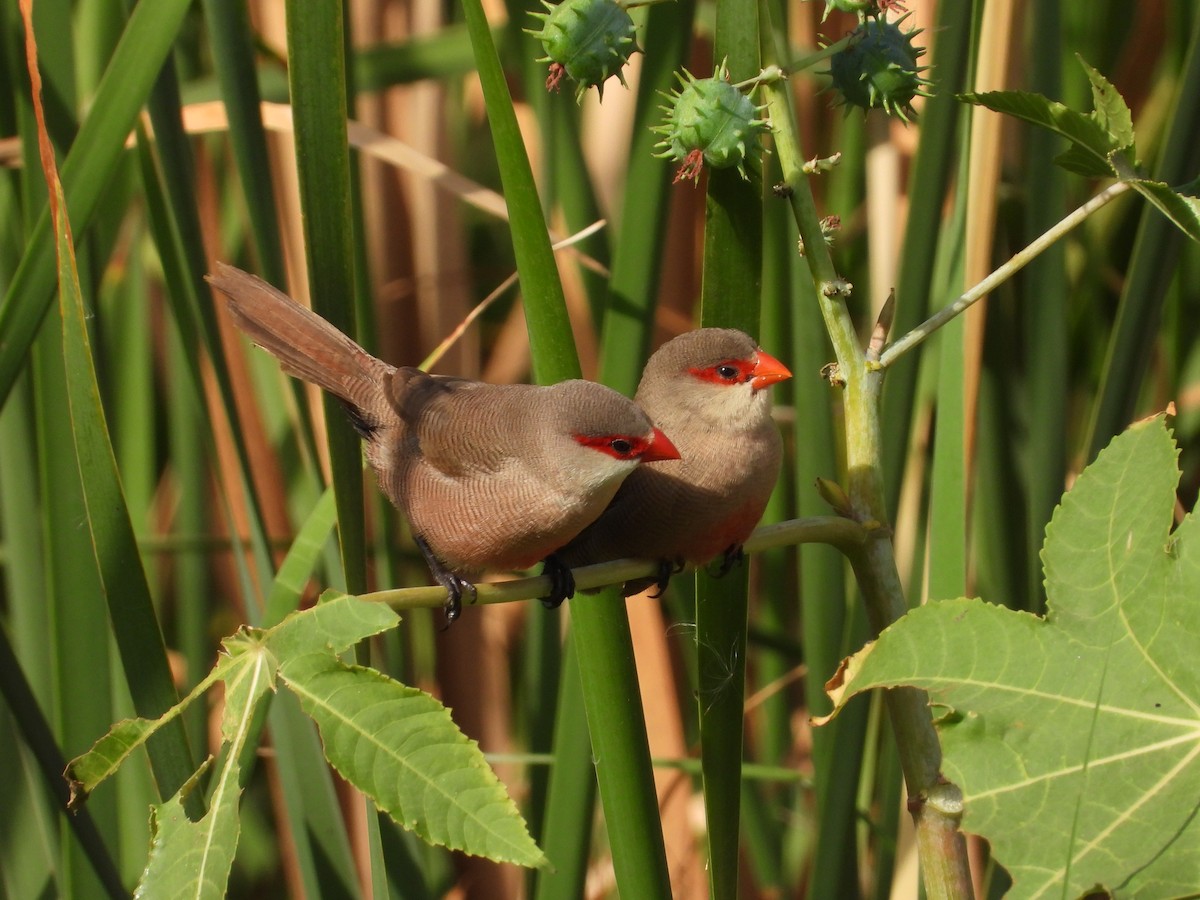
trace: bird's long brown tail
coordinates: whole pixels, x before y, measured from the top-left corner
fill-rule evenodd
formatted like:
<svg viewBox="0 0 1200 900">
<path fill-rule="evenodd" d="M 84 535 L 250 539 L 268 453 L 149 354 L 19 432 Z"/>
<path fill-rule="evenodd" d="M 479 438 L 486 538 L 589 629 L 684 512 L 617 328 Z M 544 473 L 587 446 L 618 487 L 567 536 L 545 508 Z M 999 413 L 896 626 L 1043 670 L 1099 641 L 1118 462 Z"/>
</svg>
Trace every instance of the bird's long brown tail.
<svg viewBox="0 0 1200 900">
<path fill-rule="evenodd" d="M 207 276 L 208 282 L 229 298 L 228 306 L 236 324 L 254 342 L 278 358 L 285 372 L 313 383 L 335 395 L 352 407 L 360 406 L 365 398 L 389 373 L 390 367 L 369 354 L 330 323 L 261 279 L 235 267 L 218 262 L 214 273 Z"/>
</svg>

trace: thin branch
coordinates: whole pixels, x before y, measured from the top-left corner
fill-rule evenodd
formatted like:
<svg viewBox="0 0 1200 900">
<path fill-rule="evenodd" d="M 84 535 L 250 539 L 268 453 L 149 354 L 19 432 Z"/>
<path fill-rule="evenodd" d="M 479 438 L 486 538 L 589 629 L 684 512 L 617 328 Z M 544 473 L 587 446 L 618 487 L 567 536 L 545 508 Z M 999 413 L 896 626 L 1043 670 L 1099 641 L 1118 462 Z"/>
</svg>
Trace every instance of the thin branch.
<svg viewBox="0 0 1200 900">
<path fill-rule="evenodd" d="M 857 522 L 837 516 L 802 518 L 759 527 L 744 545 L 744 551 L 751 553 L 802 543 L 826 543 L 847 551 L 862 546 L 867 538 L 867 530 Z M 658 563 L 644 560 L 623 559 L 574 569 L 576 589 L 588 591 L 638 578 L 657 575 Z M 551 591 L 550 579 L 545 576 L 536 576 L 498 583 L 477 584 L 477 604 L 486 604 L 530 600 L 545 596 Z M 360 595 L 360 599 L 385 603 L 394 609 L 435 608 L 445 604 L 446 590 L 438 585 L 379 591 Z"/>
<path fill-rule="evenodd" d="M 1057 241 L 1099 209 L 1133 187 L 1130 182 L 1120 181 L 1113 184 L 1062 219 L 968 291 L 888 347 L 879 358 L 878 368 L 885 368 L 976 302 L 987 295 L 998 286 L 1009 279 Z"/>
</svg>

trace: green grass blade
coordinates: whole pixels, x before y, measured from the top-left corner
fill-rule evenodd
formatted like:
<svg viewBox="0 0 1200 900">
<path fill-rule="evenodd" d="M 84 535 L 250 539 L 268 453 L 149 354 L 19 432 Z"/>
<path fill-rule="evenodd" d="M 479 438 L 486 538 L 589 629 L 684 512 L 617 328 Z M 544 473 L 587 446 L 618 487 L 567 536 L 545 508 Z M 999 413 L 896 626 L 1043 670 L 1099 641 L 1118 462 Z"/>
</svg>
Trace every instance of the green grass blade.
<svg viewBox="0 0 1200 900">
<path fill-rule="evenodd" d="M 649 899 L 671 895 L 666 861 L 628 622 L 625 612 L 612 590 L 572 602 L 572 638 L 576 643 L 600 791 L 607 821 L 618 885 L 624 895 Z M 479 0 L 468 0 L 464 4 L 509 209 L 513 243 L 522 286 L 536 378 L 540 383 L 578 376 L 579 369 L 562 294 L 536 190 L 500 65 Z"/>
<path fill-rule="evenodd" d="M 465 0 L 464 10 L 488 113 L 488 120 L 500 168 L 503 191 L 508 209 L 512 240 L 525 306 L 535 377 L 539 383 L 551 383 L 580 376 L 580 368 L 571 333 L 565 302 L 536 187 L 500 62 L 479 0 Z"/>
<path fill-rule="evenodd" d="M 796 505 L 798 516 L 826 515 L 830 509 L 814 488 L 817 478 L 835 478 L 838 467 L 833 398 L 829 385 L 815 374 L 829 361 L 830 352 L 811 275 L 803 261 L 792 266 L 793 330 L 793 355 L 789 362 L 796 373 L 793 388 Z M 850 895 L 856 876 L 857 855 L 854 835 L 867 706 L 860 702 L 827 726 L 814 730 L 812 751 L 817 799 L 815 841 L 807 888 L 812 897 Z M 831 709 L 822 685 L 831 677 L 848 647 L 857 646 L 863 636 L 861 601 L 847 607 L 845 566 L 842 555 L 831 546 L 805 545 L 799 548 L 800 614 L 800 639 L 808 672 L 805 682 L 806 707 L 811 714 L 824 714 Z M 794 239 L 794 227 L 787 232 Z"/>
<path fill-rule="evenodd" d="M 166 282 L 166 292 L 183 350 L 176 358 L 189 379 L 194 398 L 204 398 L 200 343 L 206 346 L 225 410 L 234 410 L 233 387 L 211 304 L 200 302 L 199 297 L 208 297 L 208 289 L 200 287 L 206 266 L 203 249 L 199 242 L 197 215 L 190 188 L 177 186 L 172 192 L 160 164 L 159 146 L 151 144 L 144 128 L 139 124 L 138 158 L 141 165 L 143 191 L 152 234 L 156 243 Z M 239 462 L 240 487 L 245 495 L 251 544 L 260 578 L 269 579 L 271 569 L 261 509 L 250 478 L 249 454 L 240 429 L 232 428 L 230 433 Z M 216 458 L 216 443 L 210 419 L 203 417 L 199 422 L 205 427 L 202 436 L 210 457 Z M 244 585 L 252 584 L 242 556 L 237 553 L 234 558 Z M 163 114 L 163 134 L 178 130 L 178 122 Z M 190 168 L 190 163 L 181 167 L 178 160 L 172 167 L 176 181 Z M 223 496 L 225 512 L 231 533 L 235 533 L 228 498 Z M 251 622 L 257 621 L 258 608 L 250 604 L 246 613 Z M 193 222 L 190 227 L 180 225 L 187 221 Z M 201 343 L 192 338 L 196 335 L 201 335 Z M 186 241 L 183 230 L 192 236 Z"/>
<path fill-rule="evenodd" d="M 718 581 L 702 570 L 696 574 L 696 636 L 698 664 L 701 752 L 708 841 L 708 868 L 711 896 L 716 900 L 731 900 L 737 896 L 748 601 L 748 570 L 742 565 Z M 762 269 L 762 211 L 760 178 L 744 179 L 736 169 L 709 171 L 703 268 L 702 325 L 740 328 L 754 336 L 758 334 Z M 759 74 L 759 9 L 755 0 L 718 0 L 714 59 L 724 60 L 735 83 Z"/>
<path fill-rule="evenodd" d="M 599 379 L 627 395 L 633 395 L 650 345 L 667 216 L 670 173 L 667 166 L 650 154 L 656 138 L 649 125 L 659 114 L 660 94 L 674 84 L 673 72 L 688 51 L 694 2 L 653 5 L 647 12 L 644 41 L 657 49 L 642 62 L 623 207 L 626 211 L 616 241 L 604 317 Z M 554 757 L 547 794 L 543 846 L 556 871 L 539 873 L 536 888 L 539 899 L 576 897 L 583 888 L 596 786 L 590 763 L 582 757 L 588 749 L 586 710 L 578 672 L 575 641 L 566 651 L 558 684 L 559 697 L 555 716 Z"/>
<path fill-rule="evenodd" d="M 622 598 L 616 589 L 610 588 L 592 596 L 581 596 L 572 600 L 573 638 L 578 660 L 593 756 L 618 886 L 623 896 L 669 899 L 671 892 L 642 703 L 636 677 L 632 640 Z"/>
<path fill-rule="evenodd" d="M 1025 592 L 1028 610 L 1040 613 L 1044 608 L 1044 590 L 1039 556 L 1045 529 L 1066 483 L 1069 364 L 1067 322 L 1068 285 L 1065 248 L 1058 242 L 1029 265 L 1025 275 L 1029 288 L 1021 308 L 1029 364 L 1028 393 L 1029 456 L 1038 463 L 1028 468 L 1028 502 L 1026 508 L 1027 571 Z M 1030 129 L 1026 165 L 1029 204 L 1025 224 L 1028 234 L 1040 234 L 1061 218 L 1066 205 L 1066 176 L 1052 164 L 1053 156 L 1062 149 L 1062 142 L 1041 129 Z M 1062 16 L 1058 6 L 1045 9 L 1036 26 L 1029 29 L 1032 88 L 1048 97 L 1062 95 L 1062 75 L 1057 51 L 1062 45 Z"/>
<path fill-rule="evenodd" d="M 173 262 L 175 277 L 170 280 L 168 293 L 177 320 L 184 333 L 198 333 L 203 336 L 226 410 L 232 413 L 234 407 L 232 383 L 219 334 L 216 316 L 204 278 L 208 265 L 194 188 L 196 176 L 189 139 L 183 130 L 178 82 L 173 65 L 166 65 L 148 101 L 160 168 L 143 165 L 144 177 L 151 180 L 161 171 L 161 181 L 166 200 L 166 215 L 160 215 L 157 235 L 164 257 L 176 256 Z M 259 575 L 264 581 L 269 579 L 271 571 L 263 512 L 249 475 L 249 456 L 244 437 L 239 429 L 233 428 L 231 432 L 242 471 L 242 487 L 249 515 L 249 529 Z M 187 359 L 194 371 L 198 369 L 193 348 L 189 345 Z M 266 173 L 260 173 L 260 181 L 271 183 Z M 162 221 L 169 216 L 169 226 Z"/>
<path fill-rule="evenodd" d="M 94 870 L 95 875 L 109 896 L 119 899 L 127 895 L 118 870 L 88 809 L 67 814 L 68 789 L 62 774 L 66 768 L 66 762 L 47 721 L 22 670 L 6 634 L 0 629 L 0 689 L 26 744 L 40 768 L 45 787 L 54 800 Z"/>
<path fill-rule="evenodd" d="M 964 592 L 967 569 L 966 549 L 967 481 L 965 402 L 963 376 L 965 350 L 963 321 L 960 317 L 941 330 L 938 339 L 938 372 L 937 403 L 929 505 L 929 546 L 927 595 L 932 599 L 943 599 L 961 596 Z M 955 257 L 950 285 L 962 285 L 961 231 L 951 230 L 953 247 L 950 251 Z M 956 219 L 961 222 L 962 206 L 956 212 Z"/>
<path fill-rule="evenodd" d="M 536 28 L 538 23 L 529 13 L 544 13 L 544 8 L 535 0 L 507 0 L 508 26 L 505 35 L 517 52 L 511 63 L 520 66 L 525 96 L 537 115 L 544 146 L 540 162 L 541 201 L 544 212 L 548 217 L 559 208 L 569 233 L 580 231 L 603 217 L 579 138 L 582 126 L 581 105 L 571 99 L 571 91 L 549 91 L 546 86 L 546 62 L 539 59 L 542 49 L 540 42 L 522 31 L 523 27 Z M 607 289 L 605 276 L 584 267 L 577 267 L 580 281 L 588 297 L 593 316 L 598 324 L 603 305 L 603 298 Z M 609 266 L 611 228 L 606 228 L 579 241 L 576 246 L 603 266 Z"/>
<path fill-rule="evenodd" d="M 132 127 L 172 46 L 190 4 L 189 0 L 162 0 L 153 4 L 139 4 L 130 18 L 90 110 L 63 165 L 61 175 L 70 217 L 77 231 L 84 234 L 110 181 Z M 0 404 L 7 398 L 35 333 L 53 299 L 55 270 L 54 239 L 47 209 L 41 215 L 28 242 L 25 254 L 0 305 L 0 332 L 5 338 L 0 347 Z"/>
<path fill-rule="evenodd" d="M 205 528 L 208 499 L 205 492 L 205 441 L 207 418 L 194 391 L 190 377 L 177 366 L 168 375 L 169 418 L 168 429 L 168 452 L 180 491 L 178 505 L 172 524 L 172 536 L 177 538 L 202 534 Z M 173 588 L 177 617 L 174 630 L 174 643 L 183 655 L 187 668 L 185 683 L 189 686 L 196 684 L 211 666 L 211 649 L 208 622 L 212 592 L 206 554 L 198 548 L 188 546 L 172 555 Z M 189 734 L 202 734 L 206 724 L 206 711 L 197 705 L 184 716 Z M 182 337 L 176 329 L 169 337 L 173 357 L 180 359 L 184 354 Z"/>
<path fill-rule="evenodd" d="M 34 344 L 41 455 L 42 524 L 47 566 L 47 601 L 55 671 L 53 700 L 50 706 L 61 744 L 69 754 L 88 746 L 95 736 L 104 732 L 114 717 L 109 641 L 95 639 L 109 630 L 103 581 L 89 533 L 78 524 L 89 519 L 71 418 L 70 392 L 66 384 L 62 322 L 59 308 L 50 310 L 46 328 Z M 69 890 L 87 896 L 95 890 L 77 847 L 67 843 L 63 847 L 63 879 Z M 116 808 L 112 793 L 105 793 L 90 810 L 103 833 L 116 834 Z M 47 448 L 63 448 L 54 453 Z"/>
<path fill-rule="evenodd" d="M 98 567 L 103 592 L 133 701 L 140 716 L 153 718 L 169 709 L 177 700 L 166 655 L 166 651 L 123 496 L 100 402 L 85 325 L 82 299 L 68 269 L 63 285 L 64 327 L 63 337 L 73 437 L 87 512 L 86 527 Z M 148 747 L 160 794 L 170 797 L 189 778 L 194 768 L 182 725 L 167 730 Z"/>
<path fill-rule="evenodd" d="M 342 3 L 311 4 L 289 0 L 287 7 L 290 88 L 294 113 L 296 151 L 310 288 L 314 309 L 340 329 L 353 336 L 354 257 L 352 243 L 355 231 L 351 211 Z M 353 594 L 365 591 L 365 541 L 360 440 L 348 423 L 338 402 L 326 393 L 323 398 L 329 424 L 329 442 L 346 584 Z"/>
<path fill-rule="evenodd" d="M 792 680 L 802 662 L 796 628 L 797 617 L 795 562 L 797 548 L 779 547 L 753 557 L 758 569 L 759 603 L 750 617 L 747 657 L 757 659 L 745 692 L 763 690 L 767 692 L 747 722 L 747 746 L 754 748 L 754 760 L 770 765 L 783 765 L 789 758 L 793 742 L 794 697 L 789 690 L 771 690 Z M 741 808 L 744 852 L 759 890 L 780 890 L 796 881 L 794 873 L 787 872 L 783 846 L 793 839 L 795 828 L 779 825 L 797 802 L 797 792 L 771 784 L 743 784 Z M 764 204 L 762 323 L 760 327 L 760 344 L 791 367 L 797 366 L 790 331 L 794 314 L 789 273 L 796 245 L 786 203 Z M 792 518 L 795 494 L 791 445 L 785 440 L 785 462 L 763 517 L 763 523 L 776 523 Z M 772 389 L 772 405 L 794 409 L 787 382 Z M 766 156 L 764 180 L 777 184 L 782 178 L 775 158 Z M 836 593 L 829 598 L 836 604 Z"/>
<path fill-rule="evenodd" d="M 600 372 L 604 382 L 631 397 L 635 391 L 643 365 L 650 351 L 672 186 L 670 166 L 652 155 L 658 137 L 650 128 L 661 119 L 662 94 L 676 86 L 674 73 L 687 58 L 695 8 L 694 0 L 651 6 L 646 15 L 645 42 L 656 50 L 644 58 L 638 85 L 637 107 L 633 122 L 628 173 L 622 206 L 621 227 L 616 239 L 603 326 L 603 345 Z"/>
<path fill-rule="evenodd" d="M 20 657 L 22 666 L 44 708 L 49 709 L 52 684 L 53 644 L 45 639 L 50 630 L 47 577 L 44 565 L 43 530 L 30 525 L 41 521 L 42 511 L 39 486 L 36 430 L 31 392 L 25 378 L 0 412 L 0 535 L 3 539 L 3 563 L 0 567 L 1 584 L 7 601 L 5 627 Z"/>
<path fill-rule="evenodd" d="M 229 125 L 229 134 L 246 204 L 262 277 L 272 284 L 283 285 L 286 281 L 282 247 L 276 222 L 276 205 L 265 133 L 260 112 L 261 97 L 255 75 L 253 37 L 245 5 L 227 0 L 203 0 L 202 5 L 209 31 L 215 69 L 219 79 Z"/>
<path fill-rule="evenodd" d="M 558 612 L 547 610 L 545 615 L 536 615 L 526 621 L 524 631 L 524 652 L 519 662 L 523 713 L 521 723 L 514 722 L 514 730 L 524 728 L 529 753 L 555 753 L 555 734 L 561 724 L 558 700 L 565 687 L 562 675 L 564 653 L 569 645 L 563 642 L 563 612 L 560 608 Z M 547 799 L 554 766 L 537 766 L 528 770 L 528 800 L 525 806 L 531 834 L 544 847 L 543 839 L 547 834 L 544 821 L 547 814 Z M 582 710 L 582 699 L 578 698 L 577 707 L 568 714 L 575 722 L 583 736 L 585 755 L 590 755 L 587 751 L 586 720 Z M 582 826 L 590 835 L 590 820 Z M 594 782 L 589 763 L 587 777 Z"/>
<path fill-rule="evenodd" d="M 596 792 L 596 781 L 591 758 L 591 748 L 586 719 L 581 713 L 585 707 L 576 646 L 570 641 L 563 652 L 553 747 L 554 762 L 551 767 L 543 825 L 539 839 L 550 865 L 536 874 L 536 900 L 573 900 L 584 893 Z"/>
<path fill-rule="evenodd" d="M 123 494 L 98 388 L 80 288 L 66 202 L 40 111 L 40 91 L 34 94 L 42 162 L 54 212 L 55 248 L 58 265 L 64 394 L 71 423 L 71 441 L 77 461 L 85 536 L 90 547 L 98 578 L 95 592 L 105 600 L 135 707 L 145 716 L 151 717 L 172 707 L 176 698 L 162 638 Z M 180 726 L 166 731 L 147 747 L 161 793 L 168 796 L 186 781 L 193 769 L 185 733 Z M 31 73 L 37 63 L 31 59 Z"/>
<path fill-rule="evenodd" d="M 55 826 L 56 813 L 50 804 L 43 780 L 32 754 L 24 745 L 20 731 L 8 708 L 0 706 L 0 765 L 8 775 L 0 784 L 0 805 L 8 813 L 0 825 L 0 869 L 3 873 L 3 889 L 7 896 L 18 897 L 54 896 L 57 871 L 58 831 Z"/>
<path fill-rule="evenodd" d="M 967 434 L 973 425 L 966 420 L 968 399 L 966 395 L 967 333 L 964 317 L 960 316 L 941 331 L 938 344 L 934 453 L 930 468 L 927 580 L 926 594 L 931 600 L 961 596 L 964 592 L 967 574 L 967 543 L 968 481 Z M 972 203 L 958 191 L 949 221 L 938 249 L 939 280 L 946 298 L 957 296 L 963 288 L 965 275 L 966 234 Z M 959 179 L 966 184 L 972 176 L 969 167 L 972 137 L 969 117 L 956 130 L 957 145 L 955 166 Z M 972 82 L 979 51 L 977 34 L 972 43 L 964 78 Z M 963 30 L 968 34 L 975 33 L 984 11 L 977 6 L 974 10 L 974 28 Z"/>
<path fill-rule="evenodd" d="M 269 627 L 279 622 L 298 607 L 302 593 L 320 558 L 326 541 L 336 522 L 336 508 L 333 489 L 327 489 L 313 508 L 297 533 L 273 582 L 268 597 L 263 619 L 264 626 Z"/>
<path fill-rule="evenodd" d="M 469 36 L 465 24 L 445 25 L 433 34 L 417 36 L 402 42 L 371 46 L 359 50 L 354 57 L 354 77 L 358 90 L 364 92 L 379 91 L 391 86 L 410 83 L 424 79 L 443 79 L 467 74 L 474 69 L 475 61 Z M 499 46 L 507 36 L 506 28 L 496 28 L 492 34 Z"/>
<path fill-rule="evenodd" d="M 741 812 L 741 776 L 746 662 L 745 658 L 748 600 L 748 570 L 742 565 L 719 580 L 703 572 L 696 573 L 696 616 L 701 752 L 709 854 L 709 875 L 712 897 L 733 898 L 737 897 L 740 816 Z"/>
<path fill-rule="evenodd" d="M 962 105 L 953 95 L 963 88 L 970 40 L 970 4 L 951 3 L 938 5 L 938 26 L 933 31 L 938 61 L 936 69 L 929 73 L 935 84 L 932 97 L 927 100 L 921 116 L 921 138 L 908 191 L 910 205 L 896 287 L 896 315 L 890 338 L 902 336 L 925 320 L 936 301 L 933 292 L 937 248 L 942 228 L 942 209 L 957 152 L 958 139 L 957 120 Z M 915 356 L 892 365 L 887 376 L 882 405 L 883 467 L 888 508 L 895 513 L 899 499 L 914 411 L 919 359 Z"/>
</svg>

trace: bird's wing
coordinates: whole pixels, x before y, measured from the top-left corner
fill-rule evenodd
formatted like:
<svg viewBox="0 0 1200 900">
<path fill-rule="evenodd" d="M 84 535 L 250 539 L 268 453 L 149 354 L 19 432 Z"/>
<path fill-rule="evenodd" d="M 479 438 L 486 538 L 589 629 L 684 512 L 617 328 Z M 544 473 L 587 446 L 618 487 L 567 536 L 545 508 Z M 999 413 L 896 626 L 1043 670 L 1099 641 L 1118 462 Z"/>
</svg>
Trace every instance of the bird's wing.
<svg viewBox="0 0 1200 900">
<path fill-rule="evenodd" d="M 501 438 L 512 425 L 504 421 L 512 404 L 508 386 L 491 385 L 470 380 L 443 376 L 432 376 L 410 367 L 396 369 L 391 381 L 390 402 L 407 426 L 409 449 L 418 453 L 424 461 L 447 476 L 460 477 L 467 474 L 497 471 L 510 463 L 511 455 Z"/>
</svg>

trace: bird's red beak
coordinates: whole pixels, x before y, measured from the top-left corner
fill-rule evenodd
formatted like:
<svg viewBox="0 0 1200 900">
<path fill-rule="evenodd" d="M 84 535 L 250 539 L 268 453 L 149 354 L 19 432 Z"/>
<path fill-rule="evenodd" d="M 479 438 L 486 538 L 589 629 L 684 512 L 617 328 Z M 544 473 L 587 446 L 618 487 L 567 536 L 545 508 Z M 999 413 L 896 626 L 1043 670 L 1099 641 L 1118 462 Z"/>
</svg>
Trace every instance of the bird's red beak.
<svg viewBox="0 0 1200 900">
<path fill-rule="evenodd" d="M 641 463 L 665 460 L 675 460 L 681 458 L 677 449 L 668 437 L 658 428 L 654 426 L 652 437 L 641 457 Z"/>
<path fill-rule="evenodd" d="M 789 369 L 776 359 L 763 351 L 759 349 L 756 354 L 756 362 L 751 374 L 751 384 L 754 390 L 760 390 L 778 382 L 789 379 L 792 375 Z"/>
</svg>

